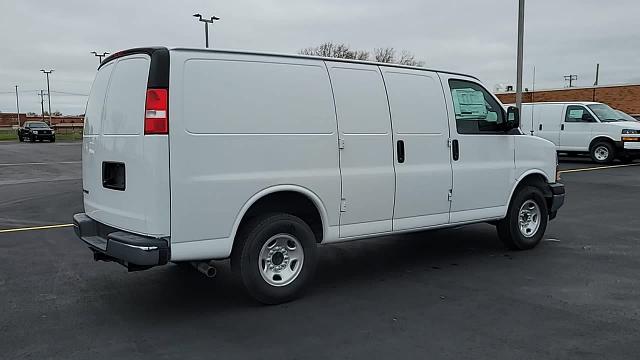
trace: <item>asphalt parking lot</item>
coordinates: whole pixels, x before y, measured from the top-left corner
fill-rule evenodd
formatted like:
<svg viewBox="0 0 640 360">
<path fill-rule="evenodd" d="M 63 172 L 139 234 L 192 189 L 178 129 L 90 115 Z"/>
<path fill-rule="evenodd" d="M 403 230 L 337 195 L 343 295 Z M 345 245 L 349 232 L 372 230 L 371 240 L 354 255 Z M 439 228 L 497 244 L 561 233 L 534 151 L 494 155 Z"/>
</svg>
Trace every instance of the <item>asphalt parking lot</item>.
<svg viewBox="0 0 640 360">
<path fill-rule="evenodd" d="M 640 188 L 640 164 L 596 169 L 587 159 L 573 158 L 562 161 L 562 170 L 573 170 L 562 175 L 568 194 L 566 203 L 550 226 L 541 245 L 532 251 L 514 252 L 504 250 L 491 225 L 479 225 L 320 247 L 321 260 L 315 285 L 305 297 L 293 303 L 269 307 L 261 306 L 244 296 L 234 284 L 227 264 L 222 263 L 214 280 L 172 265 L 130 274 L 120 265 L 93 261 L 90 253 L 69 227 L 0 232 L 0 357 L 43 359 L 185 358 L 258 359 L 425 359 L 630 359 L 640 354 L 640 230 L 638 192 Z M 0 229 L 18 229 L 69 223 L 73 214 L 82 211 L 80 143 L 0 143 Z"/>
</svg>

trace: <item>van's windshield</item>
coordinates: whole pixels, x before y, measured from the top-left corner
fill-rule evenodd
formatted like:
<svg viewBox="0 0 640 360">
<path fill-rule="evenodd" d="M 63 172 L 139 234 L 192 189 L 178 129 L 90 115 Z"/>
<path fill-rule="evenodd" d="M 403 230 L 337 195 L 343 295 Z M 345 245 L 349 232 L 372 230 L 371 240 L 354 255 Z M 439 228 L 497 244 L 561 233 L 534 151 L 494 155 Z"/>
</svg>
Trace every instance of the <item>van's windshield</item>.
<svg viewBox="0 0 640 360">
<path fill-rule="evenodd" d="M 622 111 L 618 110 L 614 110 L 620 115 L 621 120 L 627 121 L 631 121 L 636 122 L 639 121 L 635 118 Z"/>
<path fill-rule="evenodd" d="M 596 115 L 601 122 L 612 122 L 625 121 L 616 111 L 607 105 L 603 104 L 593 104 L 588 106 Z"/>
</svg>

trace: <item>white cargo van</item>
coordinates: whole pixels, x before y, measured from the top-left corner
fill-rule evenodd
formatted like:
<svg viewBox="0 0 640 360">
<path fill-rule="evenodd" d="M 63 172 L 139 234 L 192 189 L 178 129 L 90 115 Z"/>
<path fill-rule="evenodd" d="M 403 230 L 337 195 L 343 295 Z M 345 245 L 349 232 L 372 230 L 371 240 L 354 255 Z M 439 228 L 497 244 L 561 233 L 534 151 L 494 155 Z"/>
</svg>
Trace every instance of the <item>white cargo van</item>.
<svg viewBox="0 0 640 360">
<path fill-rule="evenodd" d="M 74 215 L 75 232 L 93 251 L 95 260 L 115 261 L 134 271 L 172 262 L 193 264 L 201 272 L 212 275 L 211 260 L 231 258 L 231 265 L 248 292 L 262 303 L 279 303 L 296 297 L 311 280 L 317 263 L 316 245 L 384 235 L 482 222 L 496 223 L 499 237 L 512 249 L 528 249 L 536 246 L 564 200 L 564 186 L 556 181 L 556 156 L 554 144 L 536 137 L 519 135 L 517 108 L 503 109 L 499 101 L 472 76 L 413 67 L 302 56 L 196 49 L 139 48 L 113 54 L 101 63 L 87 104 L 82 156 L 85 213 Z"/>
<path fill-rule="evenodd" d="M 521 128 L 524 133 L 538 136 L 553 142 L 559 152 L 580 153 L 589 153 L 594 162 L 601 163 L 610 163 L 616 158 L 625 161 L 630 161 L 640 156 L 640 123 L 628 121 L 615 110 L 604 104 L 595 102 L 541 102 L 523 104 L 521 114 Z"/>
</svg>

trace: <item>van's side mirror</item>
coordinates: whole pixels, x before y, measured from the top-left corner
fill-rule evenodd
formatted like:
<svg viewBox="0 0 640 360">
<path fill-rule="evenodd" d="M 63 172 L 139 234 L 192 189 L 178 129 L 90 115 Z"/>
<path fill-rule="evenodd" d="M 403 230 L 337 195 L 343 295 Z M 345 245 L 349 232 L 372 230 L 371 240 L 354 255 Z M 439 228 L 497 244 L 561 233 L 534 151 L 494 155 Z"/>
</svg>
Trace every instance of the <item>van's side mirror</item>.
<svg viewBox="0 0 640 360">
<path fill-rule="evenodd" d="M 510 106 L 507 108 L 506 117 L 506 121 L 505 128 L 506 126 L 506 131 L 519 128 L 520 124 L 520 112 L 518 108 L 514 106 Z"/>
</svg>

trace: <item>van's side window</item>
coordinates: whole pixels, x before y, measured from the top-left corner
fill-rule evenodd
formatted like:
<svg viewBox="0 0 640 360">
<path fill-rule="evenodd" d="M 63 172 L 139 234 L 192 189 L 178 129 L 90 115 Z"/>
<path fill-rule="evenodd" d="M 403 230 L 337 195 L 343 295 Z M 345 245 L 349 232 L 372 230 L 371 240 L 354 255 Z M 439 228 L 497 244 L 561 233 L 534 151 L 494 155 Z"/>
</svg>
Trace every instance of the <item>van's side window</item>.
<svg viewBox="0 0 640 360">
<path fill-rule="evenodd" d="M 578 105 L 568 105 L 566 111 L 565 122 L 594 122 L 595 120 L 591 114 L 587 111 L 585 107 Z"/>
<path fill-rule="evenodd" d="M 476 83 L 460 80 L 449 80 L 449 85 L 452 96 L 457 129 L 458 134 L 488 134 L 505 133 L 501 129 L 505 121 L 503 110 L 497 101 L 482 87 Z"/>
</svg>

